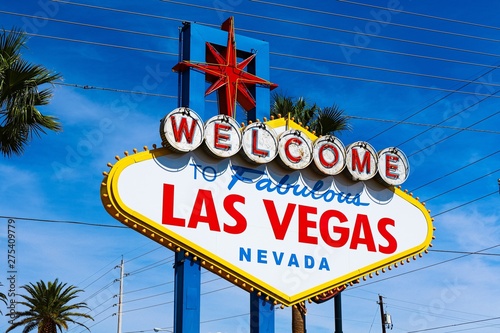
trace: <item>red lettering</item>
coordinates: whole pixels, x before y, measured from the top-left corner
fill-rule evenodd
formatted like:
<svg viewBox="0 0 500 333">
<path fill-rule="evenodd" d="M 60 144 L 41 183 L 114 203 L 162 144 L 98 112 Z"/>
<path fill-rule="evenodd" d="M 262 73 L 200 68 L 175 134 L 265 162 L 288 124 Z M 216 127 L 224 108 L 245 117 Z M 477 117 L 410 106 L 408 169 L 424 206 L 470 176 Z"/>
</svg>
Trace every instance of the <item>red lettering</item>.
<svg viewBox="0 0 500 333">
<path fill-rule="evenodd" d="M 197 228 L 199 222 L 208 223 L 209 229 L 212 231 L 216 231 L 220 232 L 220 227 L 211 191 L 207 190 L 200 189 L 197 194 L 193 208 L 187 227 L 190 228 Z M 203 209 L 205 209 L 205 214 L 207 215 L 202 215 Z"/>
<path fill-rule="evenodd" d="M 226 141 L 230 140 L 230 135 L 228 134 L 224 134 L 220 132 L 221 130 L 226 131 L 228 131 L 232 128 L 229 125 L 221 123 L 215 123 L 214 128 L 214 146 L 216 149 L 227 150 L 231 149 L 231 145 L 220 141 Z"/>
<path fill-rule="evenodd" d="M 255 155 L 259 156 L 266 157 L 269 155 L 269 151 L 267 150 L 259 149 L 258 146 L 258 128 L 257 130 L 256 128 L 252 130 L 252 154 Z"/>
<path fill-rule="evenodd" d="M 316 222 L 308 219 L 308 214 L 317 214 L 317 208 L 315 207 L 305 206 L 299 205 L 298 216 L 299 214 L 298 237 L 298 241 L 302 243 L 318 244 L 318 240 L 316 236 L 310 236 L 307 231 L 311 228 L 316 228 Z"/>
<path fill-rule="evenodd" d="M 358 214 L 355 223 L 350 246 L 350 249 L 357 249 L 359 244 L 363 244 L 367 246 L 367 250 L 371 252 L 376 252 L 373 235 L 370 226 L 367 215 L 362 214 Z M 364 238 L 360 235 L 363 233 L 364 234 Z"/>
<path fill-rule="evenodd" d="M 300 156 L 293 156 L 290 151 L 289 149 L 290 145 L 294 144 L 297 145 L 301 145 L 302 143 L 302 141 L 300 139 L 296 138 L 289 138 L 291 139 L 287 140 L 284 146 L 285 153 L 287 158 L 293 163 L 299 163 L 302 159 L 303 158 L 299 155 Z"/>
<path fill-rule="evenodd" d="M 247 226 L 247 222 L 246 219 L 234 206 L 235 203 L 240 203 L 245 204 L 245 198 L 240 195 L 233 194 L 227 196 L 224 200 L 223 204 L 226 211 L 231 217 L 235 220 L 236 224 L 232 226 L 224 224 L 223 228 L 224 232 L 232 234 L 239 234 L 245 231 Z"/>
<path fill-rule="evenodd" d="M 371 170 L 370 159 L 371 154 L 369 151 L 365 151 L 362 162 L 361 163 L 360 158 L 358 153 L 358 149 L 354 148 L 352 150 L 352 166 L 351 171 L 359 170 L 359 172 L 363 172 L 363 170 L 366 170 L 366 173 L 370 174 Z"/>
<path fill-rule="evenodd" d="M 175 116 L 171 116 L 170 118 L 172 125 L 172 129 L 174 136 L 176 142 L 181 142 L 183 134 L 186 139 L 186 141 L 190 144 L 192 143 L 194 135 L 196 130 L 197 120 L 193 119 L 191 123 L 190 127 L 188 130 L 187 118 L 182 116 L 179 127 L 177 125 Z"/>
<path fill-rule="evenodd" d="M 335 210 L 327 210 L 321 215 L 320 220 L 320 233 L 322 238 L 326 244 L 332 247 L 341 247 L 345 245 L 349 239 L 349 228 L 337 226 L 333 226 L 332 231 L 339 234 L 339 238 L 334 240 L 330 234 L 330 228 L 329 223 L 332 218 L 335 218 L 341 223 L 349 222 L 347 218 L 344 214 L 339 211 Z"/>
<path fill-rule="evenodd" d="M 164 224 L 176 226 L 180 226 L 185 227 L 185 219 L 179 218 L 173 216 L 174 202 L 174 185 L 168 184 L 163 184 L 163 195 L 162 224 Z"/>
<path fill-rule="evenodd" d="M 283 240 L 285 236 L 289 226 L 293 214 L 296 206 L 296 204 L 288 204 L 282 221 L 281 222 L 276 211 L 276 208 L 273 201 L 269 200 L 263 199 L 264 204 L 272 227 L 276 240 Z"/>
<path fill-rule="evenodd" d="M 399 174 L 395 172 L 398 168 L 396 163 L 395 165 L 393 162 L 397 163 L 399 161 L 399 157 L 397 155 L 387 154 L 386 155 L 386 175 L 388 178 L 397 179 L 399 178 Z"/>
<path fill-rule="evenodd" d="M 339 154 L 338 150 L 334 145 L 330 144 L 326 144 L 322 146 L 321 146 L 318 152 L 319 158 L 320 163 L 326 168 L 332 168 L 338 162 L 338 158 Z M 323 154 L 326 149 L 333 151 L 334 157 L 333 161 L 329 162 L 326 160 Z"/>
<path fill-rule="evenodd" d="M 387 246 L 385 246 L 379 245 L 378 250 L 379 248 L 379 252 L 386 254 L 391 254 L 395 252 L 397 248 L 397 241 L 391 233 L 386 229 L 389 225 L 394 227 L 396 222 L 392 219 L 388 218 L 382 218 L 378 223 L 378 230 L 380 234 L 387 242 Z"/>
</svg>

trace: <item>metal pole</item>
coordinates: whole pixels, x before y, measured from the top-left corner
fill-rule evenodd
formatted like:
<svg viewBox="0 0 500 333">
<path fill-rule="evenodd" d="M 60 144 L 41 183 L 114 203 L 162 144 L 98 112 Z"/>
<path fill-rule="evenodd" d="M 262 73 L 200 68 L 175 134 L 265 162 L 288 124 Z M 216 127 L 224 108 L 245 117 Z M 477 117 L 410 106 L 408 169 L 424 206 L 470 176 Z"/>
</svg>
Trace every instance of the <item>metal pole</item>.
<svg viewBox="0 0 500 333">
<path fill-rule="evenodd" d="M 381 320 L 382 328 L 382 333 L 386 333 L 385 320 L 384 316 L 383 303 L 383 298 L 380 294 L 379 297 L 379 301 L 378 303 L 380 307 Z"/>
<path fill-rule="evenodd" d="M 117 315 L 118 319 L 117 333 L 121 333 L 122 331 L 122 306 L 123 288 L 124 268 L 124 264 L 123 257 L 122 256 L 120 267 L 119 291 L 118 300 L 118 311 Z"/>
<path fill-rule="evenodd" d="M 342 313 L 341 296 L 341 292 L 339 292 L 334 298 L 335 321 L 335 333 L 343 333 L 342 328 Z"/>
</svg>

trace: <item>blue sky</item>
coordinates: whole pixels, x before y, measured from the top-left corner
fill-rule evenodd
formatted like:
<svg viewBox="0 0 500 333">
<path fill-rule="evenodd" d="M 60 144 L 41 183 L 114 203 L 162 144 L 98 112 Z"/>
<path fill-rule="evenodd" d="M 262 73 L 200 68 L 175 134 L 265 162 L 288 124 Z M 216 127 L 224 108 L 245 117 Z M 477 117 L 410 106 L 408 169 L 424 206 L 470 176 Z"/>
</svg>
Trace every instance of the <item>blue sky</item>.
<svg viewBox="0 0 500 333">
<path fill-rule="evenodd" d="M 229 16 L 234 16 L 236 33 L 270 42 L 270 79 L 279 85 L 278 91 L 324 106 L 338 104 L 351 118 L 353 130 L 338 136 L 346 144 L 360 140 L 369 141 L 377 150 L 396 145 L 410 158 L 411 175 L 403 186 L 422 199 L 435 217 L 436 237 L 428 256 L 348 289 L 343 294 L 344 332 L 379 332 L 378 294 L 385 296 L 386 309 L 394 320 L 394 332 L 422 331 L 437 332 L 497 332 L 500 324 L 498 313 L 500 290 L 496 282 L 500 273 L 499 192 L 499 99 L 500 79 L 498 9 L 491 0 L 430 2 L 404 0 L 336 1 L 331 2 L 219 0 L 189 2 L 163 1 L 121 2 L 28 0 L 1 2 L 0 21 L 3 28 L 21 27 L 32 35 L 22 56 L 61 74 L 64 79 L 55 86 L 53 102 L 40 111 L 59 117 L 65 131 L 34 138 L 22 157 L 0 158 L 0 181 L 1 251 L 7 252 L 7 218 L 16 218 L 17 285 L 57 278 L 86 290 L 82 297 L 91 307 L 95 321 L 88 324 L 94 333 L 116 330 L 117 267 L 123 255 L 125 268 L 123 332 L 152 332 L 153 327 L 171 327 L 173 318 L 172 253 L 120 224 L 103 210 L 98 190 L 107 162 L 113 162 L 115 155 L 161 142 L 158 130 L 159 120 L 177 106 L 177 75 L 170 70 L 177 62 L 179 28 L 184 20 L 217 27 Z M 202 274 L 202 332 L 248 332 L 248 294 L 209 273 Z M 309 332 L 333 332 L 333 302 L 308 306 L 307 323 Z M 276 310 L 277 333 L 290 328 L 290 308 Z M 1 277 L 8 271 L 5 254 L 0 261 Z M 1 318 L 0 331 L 8 327 L 6 318 Z M 79 328 L 70 328 L 70 333 L 83 331 Z M 487 249 L 483 254 L 467 254 Z"/>
</svg>

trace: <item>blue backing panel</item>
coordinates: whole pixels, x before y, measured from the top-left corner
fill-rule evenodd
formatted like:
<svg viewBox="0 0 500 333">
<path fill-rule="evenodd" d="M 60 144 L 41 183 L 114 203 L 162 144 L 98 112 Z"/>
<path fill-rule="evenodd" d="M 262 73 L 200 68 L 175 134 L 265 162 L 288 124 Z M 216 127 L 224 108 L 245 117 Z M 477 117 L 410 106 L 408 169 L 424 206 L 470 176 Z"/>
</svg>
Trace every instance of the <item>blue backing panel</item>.
<svg viewBox="0 0 500 333">
<path fill-rule="evenodd" d="M 266 300 L 262 297 L 256 296 L 258 295 L 254 292 L 250 294 L 250 333 L 275 333 L 275 318 L 274 305 Z"/>
<path fill-rule="evenodd" d="M 182 55 L 182 60 L 188 60 L 198 62 L 205 62 L 206 42 L 226 47 L 228 37 L 227 32 L 222 30 L 204 26 L 195 23 L 185 24 L 182 33 L 183 44 Z M 218 113 L 211 111 L 206 111 L 205 104 L 205 92 L 206 88 L 205 79 L 205 74 L 195 70 L 190 69 L 182 74 L 182 85 L 181 89 L 182 93 L 181 106 L 187 106 L 194 110 L 205 121 Z M 237 50 L 249 53 L 258 52 L 255 61 L 255 75 L 264 79 L 269 80 L 269 45 L 267 42 L 243 36 L 237 35 L 235 37 Z M 268 87 L 256 87 L 255 91 L 256 109 L 249 111 L 245 117 L 241 115 L 237 115 L 237 120 L 246 122 L 249 120 L 262 119 L 269 116 L 270 110 L 270 91 Z M 209 95 L 213 99 L 215 96 Z"/>
<path fill-rule="evenodd" d="M 200 300 L 201 278 L 201 272 L 199 264 L 184 257 L 184 251 L 180 251 L 175 254 L 175 277 L 174 300 L 174 332 L 179 333 L 200 333 Z"/>
</svg>

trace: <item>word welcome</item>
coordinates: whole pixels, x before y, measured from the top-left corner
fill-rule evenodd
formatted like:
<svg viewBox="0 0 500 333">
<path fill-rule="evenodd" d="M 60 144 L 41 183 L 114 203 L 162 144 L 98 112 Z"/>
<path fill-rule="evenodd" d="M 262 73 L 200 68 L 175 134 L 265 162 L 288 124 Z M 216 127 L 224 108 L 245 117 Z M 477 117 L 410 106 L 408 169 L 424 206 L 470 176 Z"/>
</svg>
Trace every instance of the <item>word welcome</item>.
<svg viewBox="0 0 500 333">
<path fill-rule="evenodd" d="M 317 170 L 326 175 L 336 175 L 346 169 L 353 180 L 368 180 L 378 175 L 381 180 L 390 185 L 400 185 L 407 179 L 409 172 L 407 157 L 397 148 L 387 148 L 377 153 L 373 147 L 366 142 L 358 141 L 345 148 L 338 138 L 329 135 L 317 139 L 313 142 L 305 132 L 295 129 L 286 130 L 278 135 L 272 127 L 260 122 L 253 123 L 241 129 L 234 119 L 225 115 L 218 115 L 208 120 L 205 125 L 199 116 L 191 109 L 183 107 L 174 110 L 162 119 L 160 129 L 163 145 L 177 152 L 187 152 L 195 150 L 204 142 L 206 147 L 215 156 L 221 158 L 227 158 L 241 151 L 246 159 L 258 164 L 270 163 L 278 156 L 284 166 L 293 170 L 301 170 L 313 163 Z"/>
</svg>

